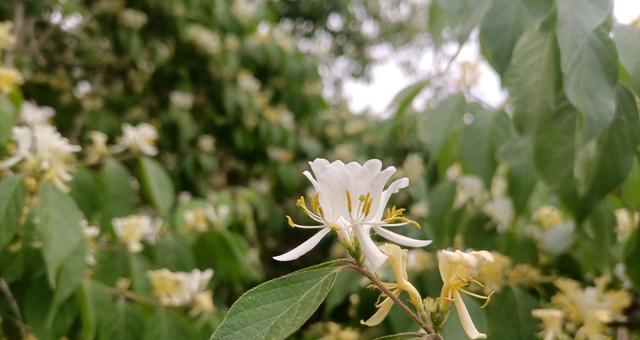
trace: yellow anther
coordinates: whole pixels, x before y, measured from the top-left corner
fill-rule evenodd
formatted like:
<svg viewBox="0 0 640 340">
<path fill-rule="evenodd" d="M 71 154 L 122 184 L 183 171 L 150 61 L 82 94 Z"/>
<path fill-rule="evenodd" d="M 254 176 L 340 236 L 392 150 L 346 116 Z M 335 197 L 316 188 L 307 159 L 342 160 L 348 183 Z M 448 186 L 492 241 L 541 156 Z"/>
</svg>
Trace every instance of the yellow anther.
<svg viewBox="0 0 640 340">
<path fill-rule="evenodd" d="M 348 209 L 348 211 L 351 215 L 352 211 L 352 203 L 350 191 L 347 190 L 346 193 Z"/>
<path fill-rule="evenodd" d="M 335 231 L 340 231 L 341 229 L 341 227 L 335 224 L 330 224 L 326 226 L 329 227 L 331 229 Z"/>
<path fill-rule="evenodd" d="M 363 208 L 363 210 L 365 217 L 369 215 L 370 212 L 373 199 L 370 193 L 367 194 L 367 199 Z"/>
<path fill-rule="evenodd" d="M 295 228 L 295 225 L 292 219 L 289 215 L 286 215 L 287 220 L 289 225 L 291 228 Z"/>
</svg>

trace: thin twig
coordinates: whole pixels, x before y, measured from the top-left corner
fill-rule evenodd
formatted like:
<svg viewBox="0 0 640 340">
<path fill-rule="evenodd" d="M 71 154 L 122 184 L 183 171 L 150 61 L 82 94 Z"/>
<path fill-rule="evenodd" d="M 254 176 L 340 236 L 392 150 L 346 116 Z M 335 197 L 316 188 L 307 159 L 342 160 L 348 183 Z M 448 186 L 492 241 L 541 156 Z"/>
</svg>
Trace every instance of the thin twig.
<svg viewBox="0 0 640 340">
<path fill-rule="evenodd" d="M 161 306 L 156 300 L 128 291 L 118 289 L 111 287 L 104 287 L 106 292 L 117 296 L 125 298 L 134 302 L 155 306 Z"/>
<path fill-rule="evenodd" d="M 16 300 L 15 299 L 7 283 L 4 279 L 0 279 L 0 289 L 5 296 L 13 313 L 15 316 L 15 322 L 20 332 L 22 338 L 25 338 L 27 336 L 28 332 L 24 322 Z"/>
<path fill-rule="evenodd" d="M 403 302 L 384 285 L 379 279 L 376 274 L 370 271 L 365 267 L 351 260 L 345 259 L 345 261 L 350 263 L 348 267 L 356 271 L 362 275 L 366 277 L 376 286 L 387 296 L 392 299 L 397 306 L 408 316 L 418 324 L 421 328 L 425 330 L 427 334 L 432 335 L 437 335 L 431 327 L 416 314 Z"/>
</svg>

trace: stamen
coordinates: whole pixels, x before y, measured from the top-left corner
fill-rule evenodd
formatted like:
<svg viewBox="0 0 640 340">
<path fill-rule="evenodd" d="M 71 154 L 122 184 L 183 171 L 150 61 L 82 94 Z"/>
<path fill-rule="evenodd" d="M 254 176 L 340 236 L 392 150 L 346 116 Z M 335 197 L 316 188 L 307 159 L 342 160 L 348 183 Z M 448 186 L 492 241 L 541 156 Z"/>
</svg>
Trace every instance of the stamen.
<svg viewBox="0 0 640 340">
<path fill-rule="evenodd" d="M 346 193 L 348 209 L 348 211 L 351 215 L 352 211 L 352 204 L 351 195 L 349 190 L 347 190 Z"/>
<path fill-rule="evenodd" d="M 289 215 L 286 215 L 287 221 L 289 225 L 291 228 L 295 228 L 295 225 L 292 219 Z"/>
</svg>

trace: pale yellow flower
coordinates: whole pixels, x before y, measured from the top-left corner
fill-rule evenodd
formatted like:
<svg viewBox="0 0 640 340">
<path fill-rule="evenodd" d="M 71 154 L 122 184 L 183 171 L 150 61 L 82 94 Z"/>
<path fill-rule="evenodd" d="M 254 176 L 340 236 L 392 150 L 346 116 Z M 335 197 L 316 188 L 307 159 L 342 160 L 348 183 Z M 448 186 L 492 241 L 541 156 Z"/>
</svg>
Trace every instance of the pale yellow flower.
<svg viewBox="0 0 640 340">
<path fill-rule="evenodd" d="M 543 330 L 540 334 L 544 340 L 560 340 L 571 339 L 563 330 L 563 322 L 564 314 L 561 310 L 550 308 L 545 309 L 536 309 L 532 310 L 532 316 L 541 320 L 542 322 Z"/>
<path fill-rule="evenodd" d="M 9 21 L 0 22 L 0 50 L 4 50 L 9 49 L 14 46 L 15 42 L 15 37 L 12 32 L 13 28 L 13 23 Z"/>
<path fill-rule="evenodd" d="M 510 258 L 496 251 L 492 251 L 491 254 L 493 258 L 493 261 L 485 261 L 480 265 L 477 279 L 484 284 L 486 293 L 489 293 L 493 291 L 499 291 L 506 283 L 506 278 L 512 263 Z"/>
<path fill-rule="evenodd" d="M 465 290 L 464 288 L 473 282 L 477 282 L 475 278 L 478 274 L 480 267 L 483 263 L 493 261 L 493 257 L 491 253 L 487 251 L 479 251 L 463 252 L 457 249 L 455 252 L 444 250 L 438 251 L 439 268 L 440 274 L 444 284 L 443 285 L 440 298 L 441 310 L 448 310 L 452 301 L 455 305 L 460 321 L 465 332 L 470 339 L 477 339 L 486 338 L 486 334 L 481 333 L 477 330 L 462 298 L 461 293 L 484 299 L 489 300 L 489 296 L 481 296 Z"/>
<path fill-rule="evenodd" d="M 149 271 L 147 273 L 152 285 L 154 294 L 159 300 L 162 305 L 169 306 L 180 306 L 193 305 L 195 310 L 192 310 L 193 315 L 200 315 L 204 312 L 209 312 L 214 308 L 206 300 L 211 300 L 211 293 L 205 290 L 214 272 L 210 269 L 202 271 L 195 269 L 190 272 L 172 272 L 165 268 L 157 270 Z"/>
<path fill-rule="evenodd" d="M 12 91 L 15 87 L 23 83 L 23 78 L 20 72 L 14 68 L 9 68 L 0 66 L 0 93 L 8 93 Z"/>
<path fill-rule="evenodd" d="M 387 260 L 390 264 L 394 273 L 396 283 L 384 283 L 387 288 L 397 297 L 404 291 L 408 294 L 410 302 L 415 306 L 417 310 L 423 310 L 422 298 L 416 288 L 412 285 L 408 279 L 407 268 L 407 251 L 394 244 L 385 244 L 379 247 L 386 256 L 387 254 Z M 378 301 L 375 306 L 379 309 L 367 320 L 360 323 L 371 327 L 380 324 L 386 317 L 394 304 L 394 302 L 391 297 L 381 294 L 379 300 L 384 297 L 382 302 Z"/>
<path fill-rule="evenodd" d="M 162 221 L 143 215 L 129 215 L 131 216 L 122 217 L 113 219 L 112 224 L 116 235 L 120 242 L 126 244 L 128 251 L 132 253 L 137 253 L 143 250 L 143 246 L 142 241 L 145 240 L 150 243 L 155 243 L 156 238 L 160 228 Z"/>
<path fill-rule="evenodd" d="M 87 147 L 85 151 L 86 155 L 86 160 L 88 164 L 94 164 L 98 163 L 110 155 L 111 151 L 108 145 L 107 146 L 108 136 L 100 131 L 91 131 L 88 135 L 89 139 L 91 143 Z"/>
<path fill-rule="evenodd" d="M 627 239 L 631 234 L 638 226 L 638 222 L 640 218 L 640 214 L 637 212 L 633 212 L 625 208 L 615 209 L 616 225 L 616 231 L 620 239 Z"/>
<path fill-rule="evenodd" d="M 563 223 L 565 219 L 564 218 L 562 211 L 561 211 L 555 207 L 548 205 L 542 205 L 533 215 L 533 219 L 538 222 L 541 228 L 546 230 Z"/>
<path fill-rule="evenodd" d="M 214 306 L 212 296 L 212 290 L 208 290 L 204 291 L 195 293 L 192 298 L 193 306 L 189 313 L 191 317 L 205 316 L 210 314 L 214 310 Z"/>
</svg>

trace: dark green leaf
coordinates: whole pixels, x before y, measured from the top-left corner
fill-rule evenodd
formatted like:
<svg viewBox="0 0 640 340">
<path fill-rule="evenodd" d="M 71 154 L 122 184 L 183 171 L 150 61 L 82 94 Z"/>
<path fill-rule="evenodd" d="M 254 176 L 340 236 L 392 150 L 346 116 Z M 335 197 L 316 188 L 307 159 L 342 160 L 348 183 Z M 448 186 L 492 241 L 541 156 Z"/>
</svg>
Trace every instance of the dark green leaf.
<svg viewBox="0 0 640 340">
<path fill-rule="evenodd" d="M 395 115 L 399 117 L 403 115 L 403 114 L 413 101 L 422 91 L 430 82 L 425 80 L 414 83 L 406 87 L 396 94 L 389 106 L 388 110 L 395 110 Z"/>
<path fill-rule="evenodd" d="M 238 299 L 231 308 L 222 323 L 211 336 L 210 340 L 225 339 L 284 339 L 301 327 L 322 302 L 333 285 L 337 274 L 342 268 L 338 262 L 330 262 L 292 273 L 287 275 L 264 283 L 250 290 Z"/>
<path fill-rule="evenodd" d="M 640 290 L 640 261 L 637 260 L 640 258 L 640 227 L 631 234 L 625 248 L 624 265 L 625 263 L 625 274 L 629 279 L 633 285 L 636 290 Z"/>
<path fill-rule="evenodd" d="M 421 115 L 420 125 L 421 133 L 421 138 L 427 145 L 431 153 L 436 156 L 438 155 L 450 136 L 455 133 L 461 131 L 464 125 L 462 118 L 465 112 L 466 103 L 463 95 L 457 94 L 449 97 L 440 102 L 437 106 Z"/>
<path fill-rule="evenodd" d="M 20 223 L 20 219 L 23 213 L 23 207 L 26 195 L 26 190 L 23 183 L 23 176 L 12 176 L 0 182 L 0 250 L 11 241 Z"/>
<path fill-rule="evenodd" d="M 513 340 L 536 339 L 536 334 L 538 330 L 538 323 L 532 316 L 531 311 L 538 307 L 538 302 L 530 295 L 518 287 L 505 287 L 499 292 L 493 295 L 492 299 L 486 309 L 488 328 L 488 338 L 492 340 Z"/>
<path fill-rule="evenodd" d="M 99 186 L 101 194 L 101 228 L 105 229 L 109 227 L 113 218 L 128 215 L 134 212 L 135 202 L 135 195 L 130 183 L 131 176 L 126 167 L 117 161 L 113 160 L 107 160 L 101 171 L 99 179 Z"/>
<path fill-rule="evenodd" d="M 12 127 L 14 126 L 15 116 L 13 107 L 11 103 L 6 96 L 0 95 L 0 145 L 4 145 L 11 137 L 12 131 Z"/>
<path fill-rule="evenodd" d="M 143 339 L 148 340 L 163 340 L 186 339 L 192 339 L 194 336 L 191 331 L 190 324 L 180 316 L 173 312 L 164 308 L 156 309 L 156 312 L 152 319 L 148 322 Z"/>
</svg>

